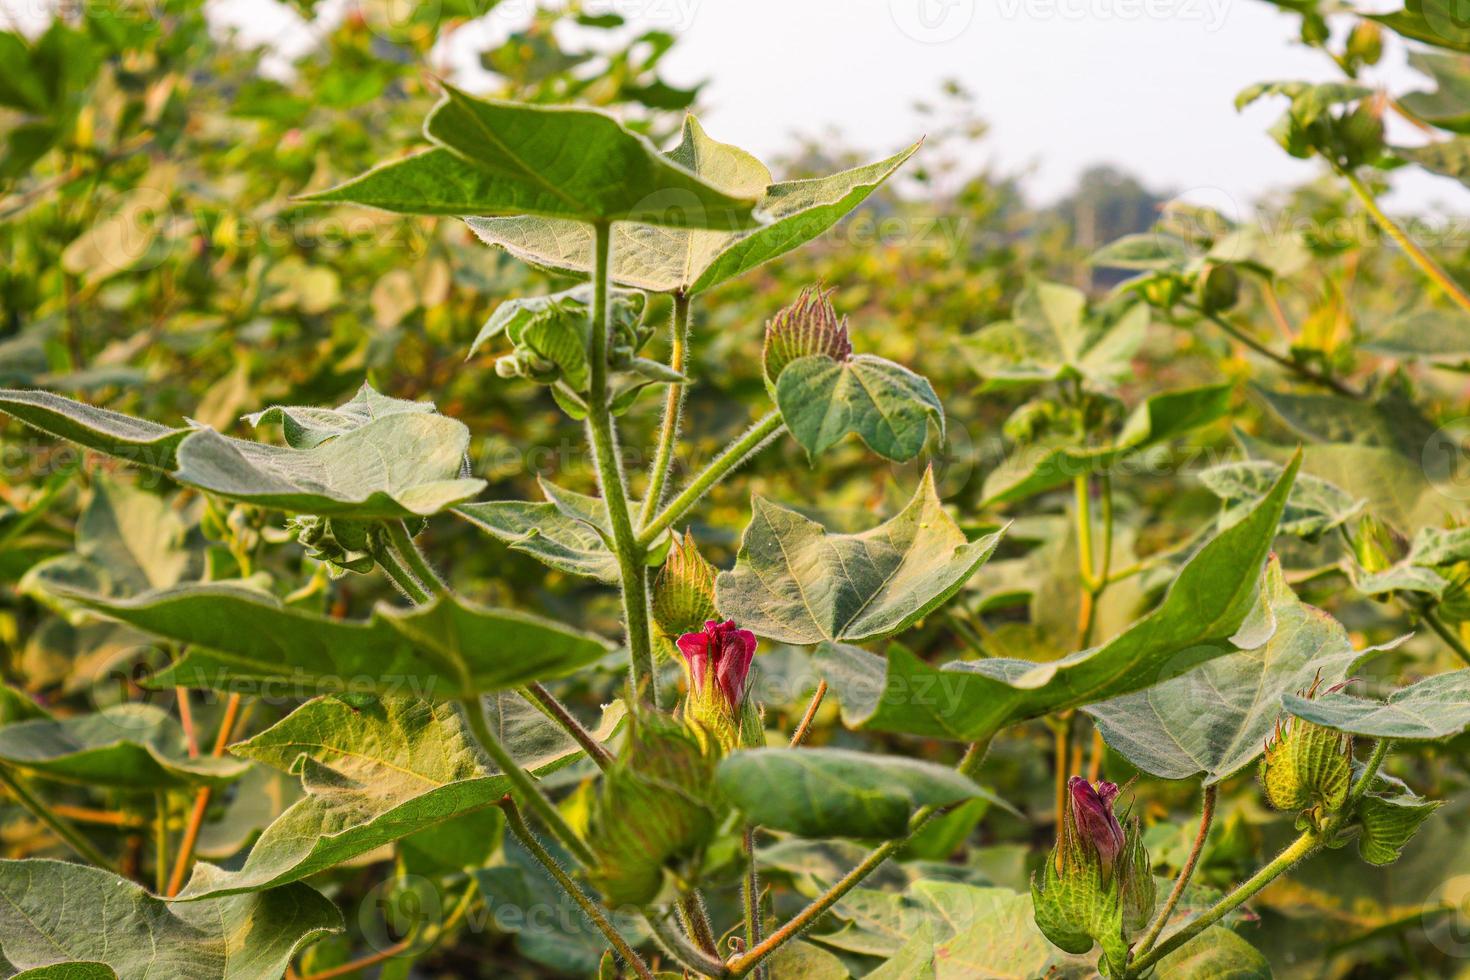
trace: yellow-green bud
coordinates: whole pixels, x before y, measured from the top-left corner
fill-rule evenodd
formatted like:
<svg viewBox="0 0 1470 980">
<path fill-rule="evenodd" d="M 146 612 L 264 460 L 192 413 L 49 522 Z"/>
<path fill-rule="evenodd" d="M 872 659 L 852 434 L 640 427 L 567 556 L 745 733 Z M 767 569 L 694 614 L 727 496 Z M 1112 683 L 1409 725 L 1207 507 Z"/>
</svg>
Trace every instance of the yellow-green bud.
<svg viewBox="0 0 1470 980">
<path fill-rule="evenodd" d="M 1209 313 L 1218 313 L 1226 311 L 1235 306 L 1238 300 L 1240 283 L 1238 274 L 1231 265 L 1211 264 L 1200 275 L 1198 281 L 1198 301 L 1202 309 Z"/>
<path fill-rule="evenodd" d="M 653 584 L 651 603 L 654 622 L 662 636 L 671 641 L 681 635 L 703 629 L 704 623 L 715 618 L 714 588 L 716 568 L 702 556 L 690 532 L 681 537 L 676 533 L 664 564 Z"/>
<path fill-rule="evenodd" d="M 1267 800 L 1276 809 L 1307 814 L 1320 824 L 1320 818 L 1340 810 L 1346 802 L 1352 777 L 1352 739 L 1350 735 L 1294 717 L 1278 721 L 1267 743 L 1260 768 L 1260 777 Z M 1309 698 L 1315 696 L 1317 685 L 1316 681 L 1304 695 Z"/>
</svg>

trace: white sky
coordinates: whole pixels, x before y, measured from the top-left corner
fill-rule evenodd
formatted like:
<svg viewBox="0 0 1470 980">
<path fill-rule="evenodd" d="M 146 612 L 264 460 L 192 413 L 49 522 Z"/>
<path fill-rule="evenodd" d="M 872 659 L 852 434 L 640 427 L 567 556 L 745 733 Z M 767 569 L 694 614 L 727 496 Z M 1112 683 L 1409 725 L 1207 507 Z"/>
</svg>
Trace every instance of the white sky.
<svg viewBox="0 0 1470 980">
<path fill-rule="evenodd" d="M 979 114 L 992 126 L 976 160 L 1024 174 L 1032 199 L 1045 203 L 1065 193 L 1083 168 L 1098 162 L 1116 163 L 1156 188 L 1169 188 L 1238 216 L 1265 192 L 1312 178 L 1321 165 L 1288 157 L 1264 132 L 1284 107 L 1280 100 L 1266 100 L 1237 115 L 1234 94 L 1254 81 L 1273 79 L 1327 80 L 1341 77 L 1326 56 L 1294 42 L 1297 21 L 1260 0 L 584 0 L 586 10 L 614 10 L 629 19 L 629 31 L 657 27 L 680 34 L 681 41 L 665 61 L 667 79 L 679 85 L 707 79 L 702 118 L 710 134 L 768 158 L 794 146 L 794 134 L 820 134 L 836 126 L 848 143 L 876 154 L 891 152 L 923 132 L 912 103 L 936 96 L 941 79 L 955 77 L 977 96 Z M 217 21 L 235 24 L 248 39 L 299 49 L 311 36 L 275 0 L 210 0 Z M 472 86 L 478 48 L 498 42 L 527 21 L 535 0 L 503 0 L 486 18 L 457 32 L 444 56 Z M 1470 212 L 1470 192 L 1456 182 L 1407 169 L 1395 176 L 1395 207 L 1443 213 Z M 1426 84 L 1405 62 L 1405 47 L 1391 35 L 1383 63 L 1365 79 L 1400 94 Z M 437 0 L 327 0 L 337 11 L 351 3 L 433 3 Z M 1393 138 L 1417 142 L 1418 135 L 1403 124 L 1390 129 Z M 41 4 L 47 0 L 0 0 L 5 8 Z M 1396 0 L 1365 0 L 1381 9 L 1394 9 Z"/>
</svg>

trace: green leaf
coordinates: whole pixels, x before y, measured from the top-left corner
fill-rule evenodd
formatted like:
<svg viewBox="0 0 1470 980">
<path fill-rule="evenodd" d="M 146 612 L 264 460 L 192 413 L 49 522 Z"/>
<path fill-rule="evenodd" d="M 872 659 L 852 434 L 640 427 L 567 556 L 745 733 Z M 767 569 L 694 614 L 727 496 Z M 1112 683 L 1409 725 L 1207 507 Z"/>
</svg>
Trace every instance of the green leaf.
<svg viewBox="0 0 1470 980">
<path fill-rule="evenodd" d="M 1394 146 L 1392 152 L 1433 173 L 1456 180 L 1470 187 L 1470 137 L 1457 137 L 1414 147 L 1406 146 Z"/>
<path fill-rule="evenodd" d="M 102 453 L 155 469 L 171 470 L 175 467 L 177 447 L 184 438 L 196 429 L 191 426 L 173 428 L 90 405 L 44 391 L 34 390 L 0 389 L 0 410 L 40 430 Z"/>
<path fill-rule="evenodd" d="M 1017 448 L 986 477 L 983 492 L 985 500 L 982 506 L 1018 501 L 1067 483 L 1079 475 L 1105 472 L 1127 457 L 1224 417 L 1228 411 L 1233 387 L 1228 383 L 1168 392 L 1151 397 L 1135 409 L 1113 442 L 1099 446 L 1062 446 L 1042 444 Z"/>
<path fill-rule="evenodd" d="M 1404 0 L 1403 9 L 1386 14 L 1371 14 L 1367 16 L 1404 37 L 1449 50 L 1470 53 L 1470 27 L 1465 24 L 1456 0 Z"/>
<path fill-rule="evenodd" d="M 620 580 L 619 566 L 611 548 L 612 532 L 602 499 L 566 490 L 543 480 L 539 480 L 546 502 L 494 501 L 459 505 L 453 512 L 518 551 L 531 555 L 552 568 L 612 584 Z M 650 549 L 650 564 L 661 564 L 670 539 L 666 531 Z M 629 505 L 636 511 L 641 502 L 633 501 Z"/>
<path fill-rule="evenodd" d="M 1280 532 L 1314 540 L 1328 531 L 1338 528 L 1362 512 L 1364 504 L 1325 480 L 1300 474 L 1293 486 L 1281 521 Z M 1217 465 L 1199 473 L 1200 481 L 1226 505 L 1226 511 L 1220 518 L 1223 525 L 1229 525 L 1259 500 L 1279 478 L 1281 467 L 1268 461 L 1248 460 Z"/>
<path fill-rule="evenodd" d="M 485 485 L 484 480 L 459 478 L 469 439 L 468 429 L 459 421 L 435 414 L 403 413 L 384 416 L 306 450 L 231 440 L 211 430 L 197 430 L 178 444 L 176 480 L 231 500 L 297 513 L 365 519 L 391 519 L 430 515 L 476 495 Z"/>
<path fill-rule="evenodd" d="M 775 399 L 787 428 L 806 451 L 810 460 L 851 433 L 857 434 L 870 449 L 886 459 L 902 462 L 912 459 L 922 451 L 931 418 L 943 439 L 944 410 L 928 380 L 896 363 L 870 355 L 857 355 L 841 361 L 820 354 L 796 359 L 782 369 L 776 385 Z"/>
<path fill-rule="evenodd" d="M 734 752 L 720 763 L 715 776 L 718 789 L 755 825 L 808 837 L 845 837 L 895 839 L 906 835 L 910 817 L 920 806 L 943 806 L 988 794 L 971 780 L 950 768 L 919 760 L 826 748 L 767 748 Z"/>
<path fill-rule="evenodd" d="M 687 116 L 680 144 L 667 154 L 671 160 L 730 193 L 760 196 L 757 211 L 771 221 L 747 233 L 655 228 L 647 224 L 617 226 L 613 232 L 611 277 L 617 283 L 657 292 L 700 293 L 814 239 L 858 206 L 918 149 L 918 143 L 885 160 L 821 178 L 772 184 L 768 169 L 746 151 L 710 139 L 694 116 Z M 537 217 L 469 218 L 470 226 L 485 243 L 499 246 L 526 262 L 564 272 L 588 274 L 593 240 L 589 229 L 575 222 Z"/>
<path fill-rule="evenodd" d="M 1034 925 L 1030 896 L 999 888 L 983 888 L 955 882 L 920 881 L 910 889 L 916 901 L 911 912 L 902 920 L 905 943 L 890 960 L 867 975 L 866 980 L 969 980 L 976 977 L 1028 980 L 1046 975 L 1059 955 Z"/>
<path fill-rule="evenodd" d="M 1159 271 L 1183 268 L 1195 255 L 1186 241 L 1173 235 L 1160 231 L 1127 235 L 1112 242 L 1093 253 L 1088 262 L 1097 267 L 1149 271 Z"/>
<path fill-rule="evenodd" d="M 23 970 L 63 963 L 102 964 L 122 978 L 164 976 L 192 980 L 264 980 L 282 975 L 297 952 L 318 937 L 342 930 L 341 914 L 324 898 L 304 884 L 204 903 L 170 904 L 149 894 L 138 885 L 98 868 L 50 860 L 0 861 L 0 943 L 11 966 Z M 54 971 L 41 976 L 66 977 L 69 973 Z M 72 971 L 73 977 L 98 975 Z"/>
<path fill-rule="evenodd" d="M 1270 965 L 1264 955 L 1233 931 L 1222 926 L 1211 926 L 1197 937 L 1160 960 L 1153 975 L 1159 980 L 1270 980 L 1273 976 Z"/>
<path fill-rule="evenodd" d="M 844 721 L 850 727 L 970 741 L 983 740 L 1011 724 L 1064 709 L 1096 703 L 1159 684 L 1237 648 L 1258 646 L 1267 638 L 1261 622 L 1253 621 L 1262 573 L 1298 464 L 1294 462 L 1251 513 L 1209 541 L 1180 569 L 1159 607 L 1111 641 L 1051 662 L 998 659 L 956 662 L 937 670 L 898 645 L 890 648 L 886 660 L 855 647 L 828 643 L 819 648 L 817 665 L 841 701 Z"/>
<path fill-rule="evenodd" d="M 11 980 L 116 980 L 117 974 L 105 964 L 93 962 L 77 962 L 41 967 L 14 974 Z"/>
<path fill-rule="evenodd" d="M 1085 296 L 1080 290 L 1054 283 L 1041 282 L 1029 284 L 1016 301 L 1012 320 L 992 324 L 962 341 L 961 348 L 974 369 L 989 381 L 1005 383 L 1039 383 L 1075 377 L 1100 384 L 1113 384 L 1129 374 L 1132 357 L 1144 339 L 1150 318 L 1147 306 L 1136 302 L 1114 316 L 1087 313 Z"/>
<path fill-rule="evenodd" d="M 1429 677 L 1396 691 L 1383 701 L 1359 698 L 1344 692 L 1320 695 L 1313 699 L 1289 695 L 1282 700 L 1286 712 L 1315 723 L 1359 736 L 1400 740 L 1436 740 L 1460 733 L 1470 726 L 1470 670 L 1460 670 Z"/>
<path fill-rule="evenodd" d="M 22 721 L 0 727 L 0 761 L 49 778 L 88 785 L 132 790 L 179 789 L 202 784 L 221 785 L 243 775 L 248 766 L 238 761 L 211 757 L 189 758 L 181 728 L 168 713 L 152 705 L 133 703 L 114 706 L 100 711 L 61 719 L 45 718 Z"/>
<path fill-rule="evenodd" d="M 767 969 L 772 980 L 847 980 L 851 975 L 840 959 L 810 943 L 797 940 L 786 943 L 775 951 L 769 960 Z"/>
<path fill-rule="evenodd" d="M 1420 358 L 1438 365 L 1460 367 L 1470 363 L 1470 340 L 1465 331 L 1465 314 L 1458 310 L 1425 309 L 1397 316 L 1362 339 L 1359 346 L 1363 350 L 1393 358 Z"/>
<path fill-rule="evenodd" d="M 716 605 L 722 615 L 763 636 L 782 643 L 807 644 L 825 640 L 869 640 L 903 630 L 949 599 L 994 551 L 1002 534 L 994 533 L 971 543 L 943 509 L 934 487 L 932 471 L 927 474 L 904 511 L 880 526 L 857 534 L 830 534 L 821 525 L 759 497 L 752 499 L 752 520 L 745 530 L 734 570 L 720 573 L 716 585 Z"/>
<path fill-rule="evenodd" d="M 478 99 L 445 84 L 445 94 L 425 122 L 425 134 L 442 147 L 384 165 L 342 185 L 307 197 L 308 201 L 356 203 L 403 213 L 470 215 L 542 215 L 588 223 L 630 221 L 661 226 L 734 230 L 758 227 L 762 220 L 753 213 L 756 194 L 726 193 L 658 153 L 643 137 L 631 133 L 609 115 L 593 110 L 560 106 L 544 106 Z"/>
<path fill-rule="evenodd" d="M 1241 770 L 1259 756 L 1273 727 L 1281 715 L 1281 696 L 1307 690 L 1317 682 L 1330 686 L 1344 679 L 1362 659 L 1383 648 L 1356 652 L 1343 626 L 1323 612 L 1301 602 L 1287 584 L 1278 561 L 1268 561 L 1261 599 L 1276 627 L 1265 645 L 1222 656 L 1164 683 L 1086 708 L 1109 746 L 1142 771 L 1167 779 L 1186 779 L 1202 774 L 1205 785 L 1216 783 Z"/>
<path fill-rule="evenodd" d="M 1361 828 L 1358 846 L 1360 856 L 1369 864 L 1380 866 L 1394 864 L 1422 825 L 1445 802 L 1428 800 L 1412 795 L 1385 796 L 1369 793 L 1358 804 L 1357 818 Z"/>
<path fill-rule="evenodd" d="M 365 382 L 352 399 L 335 408 L 276 405 L 246 416 L 245 420 L 254 427 L 269 423 L 282 424 L 284 437 L 290 448 L 311 449 L 334 437 L 353 431 L 379 418 L 402 413 L 432 414 L 436 411 L 433 402 L 404 400 L 383 395 Z"/>
<path fill-rule="evenodd" d="M 351 699 L 330 696 L 310 701 L 273 727 L 231 748 L 239 756 L 301 776 L 306 795 L 267 828 L 236 871 L 200 863 L 179 899 L 189 901 L 272 888 L 310 876 L 424 830 L 493 806 L 511 786 L 488 759 L 470 732 L 458 704 L 434 704 L 413 698 Z M 519 764 L 542 776 L 575 761 L 581 750 L 561 728 L 516 694 L 486 697 L 487 719 Z M 606 710 L 595 737 L 609 739 L 621 718 L 620 701 L 616 709 Z M 486 815 L 486 828 L 496 825 L 492 815 Z"/>
<path fill-rule="evenodd" d="M 78 603 L 143 630 L 191 646 L 183 658 L 152 679 L 154 684 L 241 692 L 306 694 L 347 691 L 440 698 L 455 698 L 507 688 L 568 673 L 606 655 L 609 645 L 596 637 L 532 615 L 483 607 L 449 596 L 409 610 L 380 604 L 367 621 L 340 620 L 284 604 L 267 594 L 228 585 L 194 585 L 116 599 L 80 593 L 67 593 Z"/>
<path fill-rule="evenodd" d="M 1459 55 L 1411 49 L 1408 53 L 1409 65 L 1435 80 L 1436 88 L 1433 92 L 1412 91 L 1400 97 L 1399 103 L 1416 117 L 1439 128 L 1461 133 L 1470 133 L 1470 86 L 1470 59 Z"/>
</svg>

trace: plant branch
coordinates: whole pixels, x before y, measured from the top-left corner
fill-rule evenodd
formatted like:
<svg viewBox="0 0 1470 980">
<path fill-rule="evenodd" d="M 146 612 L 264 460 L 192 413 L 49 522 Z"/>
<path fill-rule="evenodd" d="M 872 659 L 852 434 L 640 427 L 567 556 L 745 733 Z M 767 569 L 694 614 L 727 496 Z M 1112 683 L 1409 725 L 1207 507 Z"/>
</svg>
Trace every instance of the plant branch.
<svg viewBox="0 0 1470 980">
<path fill-rule="evenodd" d="M 661 506 L 674 456 L 674 451 L 680 428 L 687 386 L 675 383 L 668 386 L 656 455 L 651 468 L 649 483 L 639 516 L 639 527 L 646 525 Z M 685 373 L 691 317 L 691 299 L 685 292 L 674 292 L 671 320 L 671 349 L 669 367 L 680 374 Z"/>
<path fill-rule="evenodd" d="M 712 926 L 700 894 L 696 891 L 692 891 L 681 898 L 678 907 L 686 931 L 695 944 L 710 957 L 718 958 L 718 949 Z"/>
<path fill-rule="evenodd" d="M 424 604 L 431 601 L 432 597 L 399 560 L 394 548 L 381 548 L 375 555 L 379 566 L 399 590 L 414 604 Z"/>
<path fill-rule="evenodd" d="M 1241 344 L 1296 375 L 1304 380 L 1325 388 L 1345 397 L 1360 400 L 1365 397 L 1363 393 L 1328 375 L 1322 373 L 1306 364 L 1275 352 L 1217 313 L 1192 304 L 1184 304 L 1193 312 L 1211 322 Z"/>
<path fill-rule="evenodd" d="M 670 921 L 644 912 L 644 919 L 658 943 L 666 953 L 688 970 L 703 976 L 718 978 L 730 976 L 726 964 L 717 957 L 709 955 L 697 946 L 677 928 L 671 926 Z"/>
<path fill-rule="evenodd" d="M 612 755 L 551 692 L 538 682 L 534 682 L 520 689 L 520 693 L 561 726 L 602 770 L 607 770 L 613 761 Z"/>
<path fill-rule="evenodd" d="M 1158 938 L 1178 904 L 1195 870 L 1202 853 L 1214 816 L 1219 786 L 1212 784 L 1204 788 L 1199 829 L 1193 845 L 1164 905 L 1135 949 L 1137 955 L 1145 954 Z"/>
<path fill-rule="evenodd" d="M 702 472 L 682 491 L 648 524 L 641 531 L 638 538 L 640 546 L 647 547 L 664 531 L 675 523 L 711 489 L 730 473 L 763 447 L 767 441 L 782 429 L 784 424 L 779 411 L 773 410 L 754 423 L 745 433 L 738 437 L 716 456 Z"/>
<path fill-rule="evenodd" d="M 611 923 L 601 909 L 568 874 L 528 828 L 512 798 L 506 795 L 498 804 L 505 815 L 507 825 L 520 841 L 526 847 L 557 883 L 579 906 L 629 967 L 643 980 L 655 980 L 650 969 Z"/>
<path fill-rule="evenodd" d="M 449 587 L 432 567 L 416 543 L 402 520 L 389 520 L 384 525 L 390 544 L 403 564 L 426 592 L 435 595 L 446 595 Z"/>
<path fill-rule="evenodd" d="M 745 948 L 750 951 L 761 944 L 760 897 L 760 888 L 755 846 L 755 828 L 749 825 L 744 832 L 744 845 L 747 861 L 746 873 L 743 883 L 743 891 L 745 923 Z M 764 971 L 762 967 L 756 966 L 756 974 L 758 979 Z"/>
<path fill-rule="evenodd" d="M 1465 312 L 1470 313 L 1470 295 L 1425 251 L 1395 222 L 1382 209 L 1371 191 L 1355 173 L 1339 167 L 1338 171 L 1377 225 L 1405 252 L 1410 259 L 1427 277 L 1441 288 L 1451 300 Z"/>
<path fill-rule="evenodd" d="M 203 786 L 196 791 L 194 803 L 180 842 L 178 852 L 164 894 L 170 898 L 176 896 L 183 886 L 212 795 L 211 787 Z M 234 693 L 229 696 L 210 756 L 217 758 L 222 757 L 231 740 L 239 716 L 241 705 L 241 694 Z"/>
<path fill-rule="evenodd" d="M 588 404 L 587 425 L 619 569 L 630 660 L 630 679 L 634 706 L 646 698 L 655 708 L 658 704 L 649 616 L 644 544 L 635 535 L 627 500 L 627 487 L 608 399 L 608 333 L 611 328 L 608 305 L 608 289 L 611 236 L 609 223 L 595 225 L 591 368 Z"/>
<path fill-rule="evenodd" d="M 413 942 L 413 938 L 409 937 L 382 950 L 327 969 L 300 977 L 300 980 L 329 980 L 353 974 L 386 961 L 408 950 Z"/>
<path fill-rule="evenodd" d="M 85 836 L 67 821 L 50 809 L 46 803 L 34 794 L 5 766 L 0 766 L 0 781 L 20 805 L 53 831 L 59 837 L 78 855 L 95 866 L 112 871 L 116 868 Z"/>
<path fill-rule="evenodd" d="M 817 711 L 822 703 L 828 688 L 827 682 L 823 678 L 818 684 L 810 700 L 802 718 L 792 736 L 789 747 L 797 748 L 803 743 L 812 725 Z"/>
</svg>

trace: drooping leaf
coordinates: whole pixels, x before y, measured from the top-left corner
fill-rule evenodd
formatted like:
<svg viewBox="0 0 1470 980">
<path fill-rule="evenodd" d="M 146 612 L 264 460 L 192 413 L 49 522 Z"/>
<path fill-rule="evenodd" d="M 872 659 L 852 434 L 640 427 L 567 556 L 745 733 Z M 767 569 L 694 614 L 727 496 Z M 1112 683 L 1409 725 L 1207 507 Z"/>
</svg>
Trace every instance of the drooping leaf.
<svg viewBox="0 0 1470 980">
<path fill-rule="evenodd" d="M 443 215 L 538 215 L 587 222 L 635 221 L 658 226 L 736 230 L 757 227 L 762 220 L 753 213 L 757 195 L 726 192 L 658 153 L 644 138 L 632 133 L 607 114 L 588 109 L 482 100 L 445 84 L 445 94 L 425 122 L 425 134 L 441 147 L 386 164 L 338 186 L 305 198 L 320 203 L 356 203 L 396 212 Z"/>
<path fill-rule="evenodd" d="M 1470 668 L 1432 676 L 1398 690 L 1382 701 L 1360 698 L 1344 692 L 1321 695 L 1311 699 L 1290 695 L 1283 699 L 1284 709 L 1291 714 L 1322 725 L 1359 736 L 1400 740 L 1434 740 L 1448 737 L 1470 728 Z"/>
<path fill-rule="evenodd" d="M 826 642 L 818 652 L 817 665 L 841 701 L 844 721 L 852 727 L 969 741 L 982 740 L 1019 721 L 1128 694 L 1168 680 L 1235 649 L 1259 647 L 1269 635 L 1269 624 L 1255 612 L 1262 572 L 1299 464 L 1293 461 L 1267 496 L 1245 517 L 1210 540 L 1179 571 L 1159 607 L 1111 641 L 1052 662 L 994 659 L 951 663 L 939 670 L 900 647 L 891 646 L 886 659 L 851 646 Z"/>
<path fill-rule="evenodd" d="M 1154 975 L 1160 980 L 1272 980 L 1273 975 L 1270 965 L 1265 956 L 1237 933 L 1222 926 L 1212 926 L 1188 943 L 1161 959 L 1155 968 Z"/>
<path fill-rule="evenodd" d="M 412 610 L 380 605 L 367 621 L 340 620 L 283 604 L 270 595 L 227 585 L 194 585 L 118 599 L 69 592 L 74 601 L 143 630 L 191 646 L 186 655 L 152 680 L 154 684 L 257 693 L 286 691 L 298 695 L 346 691 L 435 698 L 455 698 L 507 688 L 567 673 L 604 656 L 610 648 L 598 638 L 528 614 L 478 606 L 449 595 Z"/>
<path fill-rule="evenodd" d="M 812 459 L 853 432 L 873 451 L 884 458 L 901 462 L 915 458 L 923 449 L 931 419 L 942 438 L 944 431 L 944 409 L 927 379 L 894 362 L 869 355 L 857 355 L 842 361 L 820 355 L 798 358 L 783 369 L 777 380 L 775 398 L 787 428 Z"/>
<path fill-rule="evenodd" d="M 1276 626 L 1265 645 L 1219 657 L 1160 685 L 1087 707 L 1108 745 L 1139 769 L 1162 778 L 1183 779 L 1201 775 L 1206 786 L 1221 781 L 1254 761 L 1263 751 L 1266 740 L 1282 712 L 1282 695 L 1307 691 L 1316 682 L 1330 687 L 1348 676 L 1355 664 L 1378 649 L 1356 652 L 1344 628 L 1325 613 L 1301 602 L 1287 584 L 1278 561 L 1269 560 L 1261 598 Z"/>
<path fill-rule="evenodd" d="M 69 962 L 103 964 L 121 978 L 165 976 L 189 980 L 265 980 L 281 976 L 297 951 L 315 939 L 342 929 L 341 915 L 325 898 L 303 884 L 201 903 L 166 903 L 132 882 L 95 867 L 49 860 L 0 861 L 0 946 L 12 967 L 25 970 Z"/>
<path fill-rule="evenodd" d="M 2 389 L 0 393 L 0 410 L 40 430 L 102 453 L 155 469 L 172 470 L 175 466 L 177 445 L 195 429 L 191 426 L 172 428 L 39 390 Z"/>
<path fill-rule="evenodd" d="M 1184 267 L 1195 254 L 1186 240 L 1160 230 L 1123 236 L 1098 249 L 1089 257 L 1089 262 L 1097 267 L 1135 270 L 1158 271 Z"/>
<path fill-rule="evenodd" d="M 878 527 L 854 535 L 830 534 L 819 524 L 756 496 L 752 502 L 752 519 L 744 533 L 734 569 L 717 576 L 716 605 L 722 615 L 763 636 L 779 642 L 807 644 L 825 640 L 867 640 L 889 635 L 909 626 L 949 599 L 992 553 L 1002 536 L 996 532 L 971 543 L 943 509 L 935 489 L 932 472 L 928 472 L 910 502 L 899 514 Z"/>
<path fill-rule="evenodd" d="M 1113 384 L 1129 373 L 1132 357 L 1144 338 L 1150 320 L 1147 307 L 1139 302 L 1110 317 L 1099 314 L 1088 315 L 1083 292 L 1057 283 L 1031 283 L 1016 301 L 1012 320 L 992 324 L 962 341 L 961 348 L 974 369 L 988 381 L 1003 383 L 1039 383 L 1074 378 L 1105 384 Z"/>
<path fill-rule="evenodd" d="M 906 835 L 909 819 L 920 806 L 942 806 L 988 794 L 968 778 L 947 767 L 918 760 L 828 748 L 767 748 L 737 751 L 721 762 L 715 776 L 718 789 L 756 825 L 809 837 L 897 838 Z"/>
<path fill-rule="evenodd" d="M 1363 503 L 1323 479 L 1299 474 L 1287 503 L 1280 526 L 1281 533 L 1313 539 L 1348 522 L 1362 511 Z M 1223 463 L 1199 473 L 1200 481 L 1225 504 L 1226 510 L 1221 519 L 1222 524 L 1229 525 L 1259 500 L 1279 478 L 1281 467 L 1264 459 Z"/>
<path fill-rule="evenodd" d="M 1397 861 L 1405 848 L 1423 824 L 1445 801 L 1427 800 L 1411 794 L 1384 795 L 1369 793 L 1359 802 L 1357 816 L 1362 829 L 1358 844 L 1359 854 L 1367 863 L 1378 866 L 1388 865 Z"/>
<path fill-rule="evenodd" d="M 1178 437 L 1184 433 L 1222 418 L 1227 412 L 1233 387 L 1227 383 L 1162 393 L 1149 398 L 1135 409 L 1111 443 L 1094 446 L 1074 446 L 1042 444 L 1017 448 L 987 476 L 984 486 L 985 505 L 1018 501 L 1069 482 L 1078 475 L 1102 473 L 1133 454 Z"/>
<path fill-rule="evenodd" d="M 268 423 L 281 423 L 286 444 L 295 449 L 310 449 L 332 438 L 357 429 L 376 419 L 395 414 L 408 413 L 430 414 L 436 411 L 432 402 L 397 399 L 382 394 L 365 382 L 352 399 L 335 408 L 275 405 L 246 416 L 245 420 L 255 428 Z"/>
<path fill-rule="evenodd" d="M 516 550 L 531 555 L 550 567 L 573 574 L 594 578 L 610 584 L 620 580 L 617 560 L 611 549 L 612 531 L 602 499 L 567 490 L 543 480 L 539 484 L 548 500 L 540 503 L 521 501 L 492 501 L 459 505 L 453 512 Z M 649 549 L 649 563 L 660 565 L 670 540 L 667 531 Z M 629 504 L 636 510 L 640 502 L 634 501 Z"/>
<path fill-rule="evenodd" d="M 509 784 L 479 748 L 457 704 L 435 704 L 408 697 L 368 699 L 327 696 L 310 701 L 271 728 L 232 748 L 237 755 L 301 776 L 306 795 L 266 829 L 237 871 L 199 863 L 180 898 L 183 902 L 254 891 L 299 880 L 426 829 L 488 808 L 509 790 Z M 565 731 L 517 695 L 502 694 L 483 699 L 491 727 L 522 767 L 542 776 L 575 760 L 581 750 Z M 611 737 L 622 711 L 608 710 L 595 734 L 600 739 Z"/>
<path fill-rule="evenodd" d="M 918 144 L 882 161 L 818 179 L 773 183 L 766 167 L 743 150 L 710 139 L 693 115 L 686 118 L 680 144 L 667 154 L 671 160 L 733 194 L 759 196 L 758 212 L 770 219 L 768 224 L 745 233 L 659 228 L 646 224 L 628 224 L 614 228 L 611 273 L 614 282 L 658 292 L 700 293 L 814 239 L 858 206 L 918 148 Z M 561 271 L 584 274 L 589 271 L 593 237 L 584 224 L 540 217 L 470 218 L 469 225 L 484 242 L 502 247 L 525 262 Z"/>
<path fill-rule="evenodd" d="M 130 703 L 68 718 L 44 718 L 22 721 L 0 727 L 0 761 L 50 778 L 94 786 L 143 791 L 177 789 L 200 784 L 219 785 L 242 776 L 248 766 L 240 761 L 206 756 L 192 759 L 188 756 L 182 730 L 167 712 L 152 705 Z"/>
</svg>

